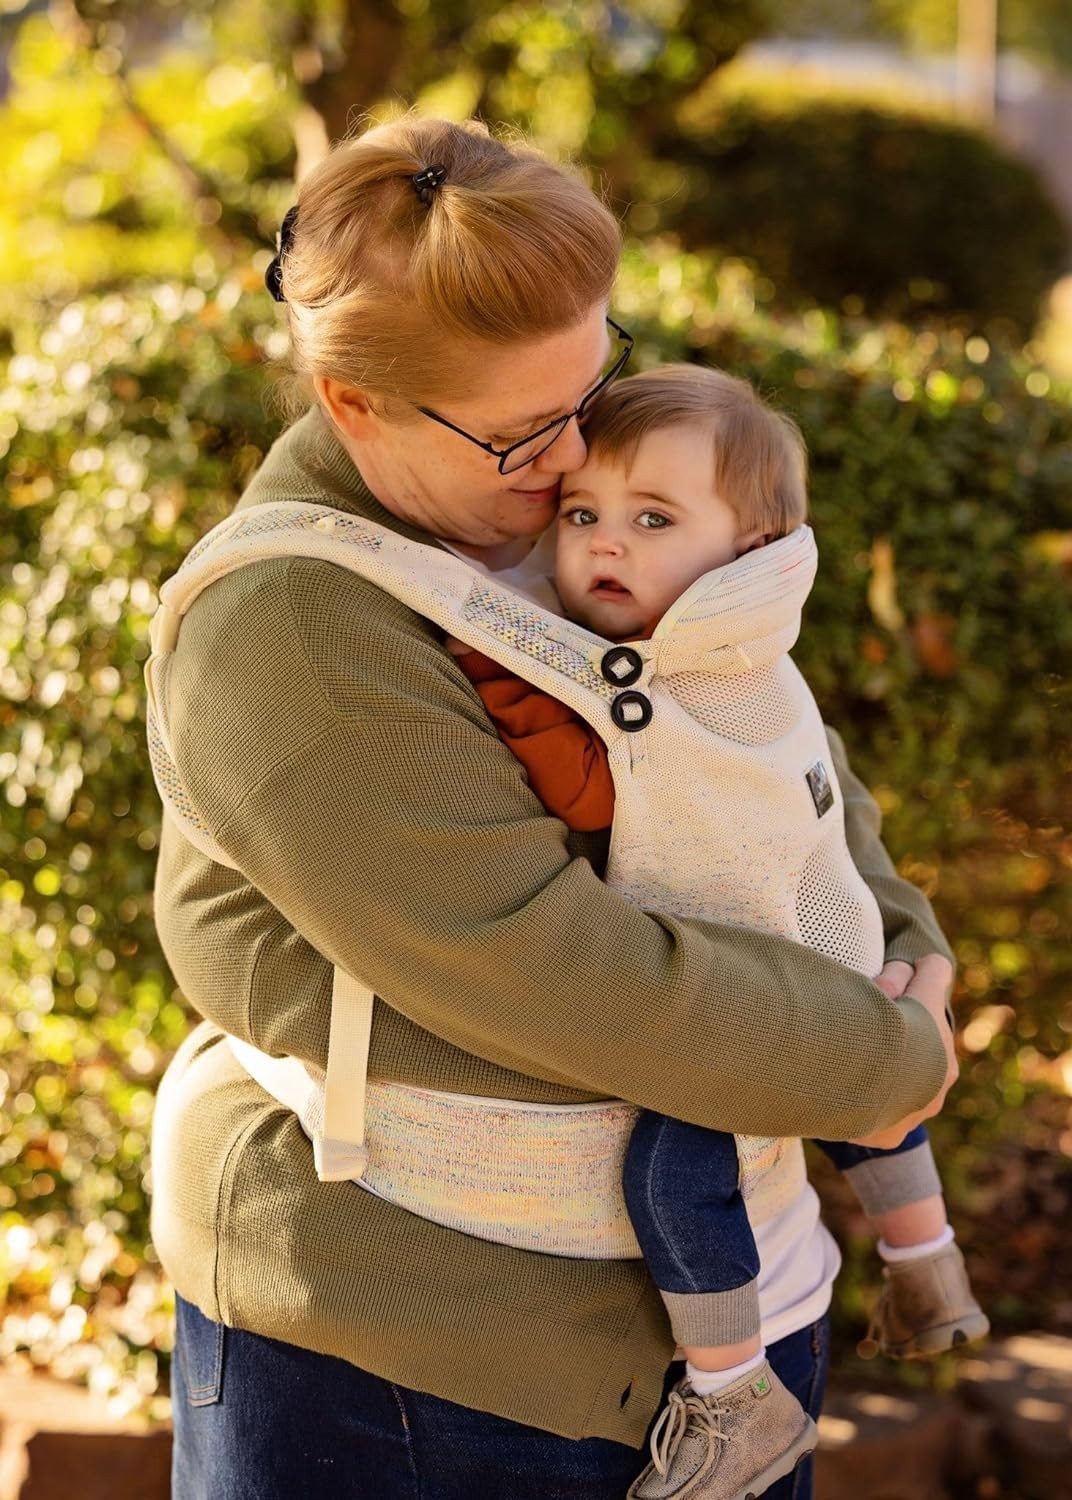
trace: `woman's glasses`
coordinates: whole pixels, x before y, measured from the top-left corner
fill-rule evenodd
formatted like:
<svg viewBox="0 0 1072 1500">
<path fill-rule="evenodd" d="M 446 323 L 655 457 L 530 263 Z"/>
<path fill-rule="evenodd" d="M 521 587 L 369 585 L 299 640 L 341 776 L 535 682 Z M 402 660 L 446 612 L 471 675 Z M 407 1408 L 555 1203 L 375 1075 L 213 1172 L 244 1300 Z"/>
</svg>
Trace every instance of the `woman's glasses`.
<svg viewBox="0 0 1072 1500">
<path fill-rule="evenodd" d="M 534 432 L 503 449 L 481 440 L 452 423 L 432 410 L 422 406 L 416 407 L 422 414 L 456 433 L 498 459 L 498 473 L 507 475 L 527 466 L 554 444 L 572 420 L 582 421 L 590 406 L 607 385 L 619 375 L 629 359 L 634 343 L 633 337 L 608 317 L 607 322 L 622 346 L 611 365 L 595 386 L 588 392 L 575 410 L 557 418 Z"/>
</svg>

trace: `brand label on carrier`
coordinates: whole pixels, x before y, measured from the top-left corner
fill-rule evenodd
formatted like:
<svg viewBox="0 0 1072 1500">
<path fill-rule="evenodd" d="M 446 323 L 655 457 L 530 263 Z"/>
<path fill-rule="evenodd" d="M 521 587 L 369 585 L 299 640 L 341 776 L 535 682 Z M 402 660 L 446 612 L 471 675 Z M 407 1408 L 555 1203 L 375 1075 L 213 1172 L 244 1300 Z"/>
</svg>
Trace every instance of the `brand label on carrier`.
<svg viewBox="0 0 1072 1500">
<path fill-rule="evenodd" d="M 817 814 L 820 818 L 834 806 L 834 796 L 826 769 L 822 761 L 818 761 L 805 773 Z"/>
</svg>

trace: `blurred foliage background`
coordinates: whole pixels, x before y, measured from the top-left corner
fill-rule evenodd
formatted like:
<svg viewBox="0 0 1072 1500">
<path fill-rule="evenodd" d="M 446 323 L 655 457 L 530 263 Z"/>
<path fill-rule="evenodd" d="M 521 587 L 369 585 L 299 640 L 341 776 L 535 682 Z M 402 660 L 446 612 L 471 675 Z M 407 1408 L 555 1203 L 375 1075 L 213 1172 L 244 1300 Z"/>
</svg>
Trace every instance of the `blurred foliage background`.
<svg viewBox="0 0 1072 1500">
<path fill-rule="evenodd" d="M 1072 649 L 1072 414 L 1067 333 L 1048 291 L 1068 266 L 1069 231 L 1033 170 L 985 131 L 895 90 L 819 91 L 793 71 L 749 73 L 747 45 L 762 37 L 826 35 L 944 47 L 953 38 L 953 0 L 692 3 L 688 0 L 438 0 L 0 1 L 0 257 L 8 272 L 0 289 L 0 507 L 0 1053 L 0 1353 L 87 1380 L 122 1407 L 159 1410 L 170 1337 L 170 1295 L 147 1237 L 147 1146 L 155 1083 L 191 1019 L 154 939 L 152 885 L 159 811 L 144 752 L 141 672 L 157 590 L 196 538 L 226 514 L 280 429 L 268 397 L 287 339 L 261 278 L 297 175 L 349 126 L 408 107 L 526 130 L 552 152 L 577 156 L 623 218 L 629 240 L 614 313 L 638 334 L 637 368 L 668 358 L 705 359 L 751 377 L 798 417 L 808 438 L 822 566 L 797 657 L 886 813 L 886 840 L 902 871 L 930 893 L 957 950 L 963 1078 L 934 1133 L 962 1243 L 998 1332 L 1037 1326 L 1072 1332 L 1072 1010 L 1069 654 Z M 837 1178 L 824 1176 L 834 1225 L 848 1253 L 836 1308 L 844 1368 L 878 1275 L 859 1215 Z M 1072 63 L 1072 17 L 1064 5 L 1007 1 L 1000 9 L 1002 42 L 1044 57 L 1050 70 Z"/>
</svg>

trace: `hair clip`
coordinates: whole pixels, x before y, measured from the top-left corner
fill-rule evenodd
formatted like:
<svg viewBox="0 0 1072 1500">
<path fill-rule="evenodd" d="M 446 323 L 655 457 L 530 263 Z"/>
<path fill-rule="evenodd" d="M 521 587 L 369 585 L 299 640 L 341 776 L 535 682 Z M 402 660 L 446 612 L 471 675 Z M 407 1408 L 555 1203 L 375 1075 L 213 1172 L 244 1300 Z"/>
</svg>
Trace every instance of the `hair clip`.
<svg viewBox="0 0 1072 1500">
<path fill-rule="evenodd" d="M 446 180 L 447 172 L 445 167 L 437 164 L 426 168 L 411 178 L 412 183 L 422 203 L 428 205 L 431 201 L 432 195 L 442 184 Z"/>
<path fill-rule="evenodd" d="M 282 259 L 289 251 L 292 244 L 299 206 L 293 205 L 284 216 L 277 238 L 277 250 L 265 273 L 265 285 L 275 300 L 280 303 L 285 303 L 286 299 L 282 289 Z"/>
</svg>

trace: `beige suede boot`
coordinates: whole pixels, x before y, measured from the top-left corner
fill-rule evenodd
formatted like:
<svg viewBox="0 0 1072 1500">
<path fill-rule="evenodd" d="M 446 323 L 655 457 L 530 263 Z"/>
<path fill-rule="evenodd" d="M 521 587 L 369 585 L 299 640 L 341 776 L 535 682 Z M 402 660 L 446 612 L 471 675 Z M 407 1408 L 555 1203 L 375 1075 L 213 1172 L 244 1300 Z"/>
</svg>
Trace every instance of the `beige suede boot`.
<svg viewBox="0 0 1072 1500">
<path fill-rule="evenodd" d="M 953 1348 L 982 1339 L 989 1330 L 989 1322 L 972 1293 L 960 1248 L 952 1243 L 930 1255 L 884 1265 L 884 1285 L 866 1337 L 857 1348 L 862 1358 L 871 1358 L 880 1353 L 892 1359 L 926 1359 Z"/>
<path fill-rule="evenodd" d="M 651 1434 L 652 1461 L 628 1491 L 627 1500 L 755 1500 L 773 1483 L 787 1474 L 818 1445 L 817 1427 L 766 1362 L 759 1366 L 725 1389 L 710 1396 L 698 1396 L 685 1377 L 673 1388 Z"/>
</svg>

